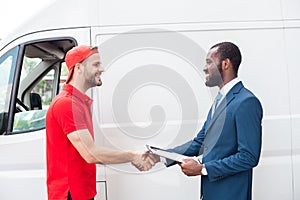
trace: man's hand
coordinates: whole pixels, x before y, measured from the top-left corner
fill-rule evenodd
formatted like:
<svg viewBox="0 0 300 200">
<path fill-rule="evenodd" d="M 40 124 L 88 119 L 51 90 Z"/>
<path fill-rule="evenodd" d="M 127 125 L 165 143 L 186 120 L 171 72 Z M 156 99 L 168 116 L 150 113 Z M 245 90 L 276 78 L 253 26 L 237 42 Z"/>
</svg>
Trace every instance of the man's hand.
<svg viewBox="0 0 300 200">
<path fill-rule="evenodd" d="M 182 163 L 177 163 L 179 164 L 181 168 L 183 173 L 188 176 L 194 176 L 201 175 L 201 171 L 203 167 L 203 165 L 198 163 L 197 161 L 192 158 L 185 158 Z"/>
<path fill-rule="evenodd" d="M 148 151 L 146 153 L 148 154 L 146 154 L 155 164 L 159 162 L 160 162 L 161 158 L 160 160 L 160 156 L 153 154 Z"/>
<path fill-rule="evenodd" d="M 135 155 L 134 156 L 133 160 L 131 162 L 135 167 L 141 171 L 147 171 L 149 170 L 155 165 L 156 161 L 155 162 L 154 157 L 152 157 L 148 151 L 143 151 L 145 152 L 134 152 Z"/>
</svg>

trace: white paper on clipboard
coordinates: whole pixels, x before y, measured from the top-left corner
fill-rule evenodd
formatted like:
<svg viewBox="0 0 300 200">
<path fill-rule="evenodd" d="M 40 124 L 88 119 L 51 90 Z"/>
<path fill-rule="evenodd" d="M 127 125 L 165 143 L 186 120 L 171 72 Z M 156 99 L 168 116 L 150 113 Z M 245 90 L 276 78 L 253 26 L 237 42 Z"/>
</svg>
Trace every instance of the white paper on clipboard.
<svg viewBox="0 0 300 200">
<path fill-rule="evenodd" d="M 187 156 L 180 154 L 172 152 L 170 152 L 166 150 L 156 147 L 152 146 L 147 144 L 146 146 L 150 153 L 152 153 L 171 160 L 179 162 L 182 162 L 182 159 L 187 158 Z"/>
</svg>

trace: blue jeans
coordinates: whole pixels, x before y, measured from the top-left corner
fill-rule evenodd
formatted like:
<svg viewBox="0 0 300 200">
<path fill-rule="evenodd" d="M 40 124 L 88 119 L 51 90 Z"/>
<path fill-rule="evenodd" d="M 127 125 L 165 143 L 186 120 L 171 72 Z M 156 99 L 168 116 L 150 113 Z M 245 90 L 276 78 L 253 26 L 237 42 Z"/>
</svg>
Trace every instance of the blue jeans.
<svg viewBox="0 0 300 200">
<path fill-rule="evenodd" d="M 66 200 L 72 200 L 72 198 L 69 190 L 68 195 L 68 199 Z"/>
<path fill-rule="evenodd" d="M 72 200 L 72 198 L 69 190 L 68 195 L 68 199 L 66 200 Z M 89 200 L 94 200 L 94 198 L 93 198 Z"/>
</svg>

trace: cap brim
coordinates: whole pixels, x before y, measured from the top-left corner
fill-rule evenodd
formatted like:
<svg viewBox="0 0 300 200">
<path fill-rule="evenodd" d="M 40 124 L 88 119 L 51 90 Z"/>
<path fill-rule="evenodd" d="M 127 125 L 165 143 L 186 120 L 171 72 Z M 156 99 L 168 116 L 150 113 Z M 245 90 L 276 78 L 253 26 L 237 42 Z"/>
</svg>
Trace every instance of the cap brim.
<svg viewBox="0 0 300 200">
<path fill-rule="evenodd" d="M 74 70 L 75 67 L 72 67 L 71 71 L 69 71 L 66 81 L 66 84 L 71 80 Z"/>
</svg>

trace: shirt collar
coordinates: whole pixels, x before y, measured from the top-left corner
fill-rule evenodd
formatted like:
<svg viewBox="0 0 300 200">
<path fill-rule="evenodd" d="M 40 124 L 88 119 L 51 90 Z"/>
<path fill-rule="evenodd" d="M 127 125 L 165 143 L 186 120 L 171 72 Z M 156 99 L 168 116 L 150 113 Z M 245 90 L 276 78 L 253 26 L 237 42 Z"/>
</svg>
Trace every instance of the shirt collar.
<svg viewBox="0 0 300 200">
<path fill-rule="evenodd" d="M 226 96 L 229 91 L 239 82 L 241 81 L 238 77 L 231 80 L 231 81 L 224 85 L 220 91 L 221 95 L 222 93 L 222 98 Z"/>
<path fill-rule="evenodd" d="M 63 86 L 63 90 L 71 94 L 78 99 L 84 103 L 90 106 L 91 106 L 91 105 L 93 101 L 90 97 L 85 94 L 81 92 L 76 88 L 72 85 L 70 84 L 66 84 Z"/>
</svg>

